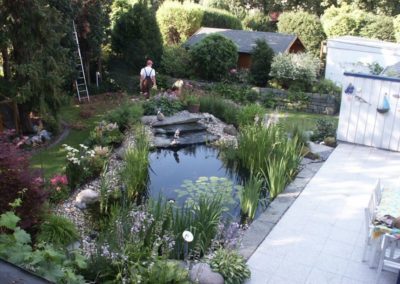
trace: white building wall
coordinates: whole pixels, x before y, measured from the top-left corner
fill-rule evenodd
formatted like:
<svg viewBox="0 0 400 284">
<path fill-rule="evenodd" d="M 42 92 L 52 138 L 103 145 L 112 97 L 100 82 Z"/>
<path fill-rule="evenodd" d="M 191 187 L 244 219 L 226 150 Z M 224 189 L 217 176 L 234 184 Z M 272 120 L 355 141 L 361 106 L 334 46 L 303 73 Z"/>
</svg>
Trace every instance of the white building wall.
<svg viewBox="0 0 400 284">
<path fill-rule="evenodd" d="M 340 86 L 343 85 L 343 72 L 369 73 L 368 64 L 378 63 L 380 66 L 385 67 L 392 65 L 400 61 L 400 44 L 386 42 L 361 38 L 346 36 L 338 38 L 329 39 L 327 43 L 327 54 L 326 63 L 325 78 L 330 79 Z"/>
</svg>

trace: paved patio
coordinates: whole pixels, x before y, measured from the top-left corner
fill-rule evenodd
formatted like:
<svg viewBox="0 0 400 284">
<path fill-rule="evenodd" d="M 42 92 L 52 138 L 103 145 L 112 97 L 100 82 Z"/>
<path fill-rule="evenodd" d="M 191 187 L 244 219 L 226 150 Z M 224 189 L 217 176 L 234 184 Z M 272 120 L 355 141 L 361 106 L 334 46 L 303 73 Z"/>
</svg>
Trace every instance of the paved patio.
<svg viewBox="0 0 400 284">
<path fill-rule="evenodd" d="M 345 144 L 341 144 L 336 149 L 293 204 L 248 261 L 252 274 L 249 284 L 310 283 L 320 284 L 329 283 L 375 283 L 376 269 L 370 269 L 367 264 L 361 261 L 365 234 L 364 221 L 364 208 L 366 207 L 376 180 L 381 177 L 383 186 L 397 183 L 399 187 L 400 165 L 400 153 L 386 151 L 360 146 Z M 380 283 L 385 284 L 396 284 L 397 275 L 390 272 L 383 272 Z"/>
</svg>

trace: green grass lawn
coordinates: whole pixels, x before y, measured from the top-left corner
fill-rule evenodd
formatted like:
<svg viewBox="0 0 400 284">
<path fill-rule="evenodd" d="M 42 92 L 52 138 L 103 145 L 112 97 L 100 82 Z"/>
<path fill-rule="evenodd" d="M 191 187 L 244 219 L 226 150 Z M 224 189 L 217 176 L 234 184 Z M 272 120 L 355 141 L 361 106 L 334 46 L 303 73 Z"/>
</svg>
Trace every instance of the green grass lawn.
<svg viewBox="0 0 400 284">
<path fill-rule="evenodd" d="M 118 102 L 113 102 L 108 101 L 104 102 L 96 102 L 84 105 L 72 105 L 64 107 L 60 110 L 60 118 L 69 125 L 78 123 L 82 125 L 84 129 L 70 129 L 69 135 L 59 143 L 50 148 L 45 148 L 35 153 L 31 158 L 31 167 L 34 168 L 43 170 L 45 177 L 50 177 L 57 173 L 62 173 L 65 165 L 65 157 L 66 153 L 61 145 L 66 144 L 73 147 L 79 147 L 79 144 L 83 144 L 88 138 L 90 132 L 101 119 L 106 112 L 119 104 Z M 79 114 L 82 109 L 89 109 L 93 111 L 93 116 L 87 119 L 81 118 Z"/>
<path fill-rule="evenodd" d="M 282 124 L 290 129 L 294 126 L 299 126 L 300 130 L 305 131 L 314 130 L 316 125 L 317 120 L 322 119 L 326 119 L 333 122 L 334 122 L 336 126 L 338 122 L 338 116 L 334 116 L 319 114 L 315 114 L 299 112 L 294 112 L 290 111 L 292 112 L 279 112 L 285 116 L 282 120 Z"/>
</svg>

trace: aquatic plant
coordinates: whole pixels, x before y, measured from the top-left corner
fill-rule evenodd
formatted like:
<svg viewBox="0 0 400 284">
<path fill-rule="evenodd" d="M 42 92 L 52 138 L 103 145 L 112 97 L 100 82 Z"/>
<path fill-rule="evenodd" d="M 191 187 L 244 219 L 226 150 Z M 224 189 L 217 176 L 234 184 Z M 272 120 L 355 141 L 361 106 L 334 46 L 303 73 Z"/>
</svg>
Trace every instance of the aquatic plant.
<svg viewBox="0 0 400 284">
<path fill-rule="evenodd" d="M 241 211 L 251 220 L 253 220 L 255 216 L 259 203 L 260 197 L 263 181 L 260 177 L 251 175 L 249 179 L 239 194 L 240 200 Z"/>
</svg>

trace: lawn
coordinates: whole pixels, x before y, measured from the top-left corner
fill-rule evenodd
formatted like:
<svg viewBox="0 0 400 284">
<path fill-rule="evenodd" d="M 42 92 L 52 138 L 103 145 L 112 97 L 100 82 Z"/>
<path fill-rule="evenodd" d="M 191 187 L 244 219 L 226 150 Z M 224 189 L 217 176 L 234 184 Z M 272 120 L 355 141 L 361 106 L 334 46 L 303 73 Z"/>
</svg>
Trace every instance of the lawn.
<svg viewBox="0 0 400 284">
<path fill-rule="evenodd" d="M 300 130 L 305 131 L 314 130 L 317 120 L 322 119 L 326 119 L 333 122 L 334 122 L 336 126 L 338 122 L 338 116 L 332 116 L 320 114 L 316 114 L 299 112 L 295 112 L 289 111 L 291 112 L 280 112 L 286 117 L 282 118 L 282 124 L 286 126 L 290 129 L 294 126 L 298 126 Z"/>
<path fill-rule="evenodd" d="M 67 144 L 73 147 L 77 147 L 85 142 L 89 136 L 89 133 L 108 111 L 118 106 L 122 103 L 126 102 L 127 98 L 120 95 L 113 97 L 109 95 L 99 95 L 95 97 L 92 96 L 92 100 L 90 104 L 72 104 L 61 109 L 60 114 L 61 120 L 70 126 L 70 132 L 68 136 L 57 144 L 43 149 L 32 155 L 31 162 L 31 166 L 34 168 L 43 170 L 44 175 L 46 178 L 50 177 L 56 173 L 62 172 L 65 164 L 65 156 L 66 154 L 62 146 L 63 144 Z M 82 114 L 86 114 L 90 113 L 90 117 L 84 118 L 81 117 Z"/>
</svg>

